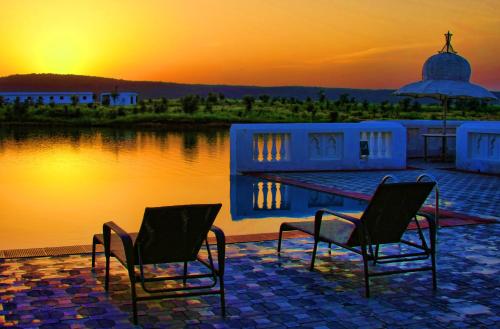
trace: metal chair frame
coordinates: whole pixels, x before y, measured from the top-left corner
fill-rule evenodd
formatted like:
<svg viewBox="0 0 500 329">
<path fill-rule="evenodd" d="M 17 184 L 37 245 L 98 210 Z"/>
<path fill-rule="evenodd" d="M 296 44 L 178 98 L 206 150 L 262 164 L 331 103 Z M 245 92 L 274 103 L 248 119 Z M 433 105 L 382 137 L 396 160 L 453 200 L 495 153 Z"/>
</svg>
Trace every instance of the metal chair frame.
<svg viewBox="0 0 500 329">
<path fill-rule="evenodd" d="M 96 245 L 103 244 L 106 262 L 105 269 L 105 290 L 109 292 L 110 270 L 110 258 L 115 257 L 127 269 L 130 282 L 131 295 L 133 312 L 133 323 L 138 324 L 137 307 L 137 302 L 158 299 L 189 297 L 207 295 L 220 294 L 221 302 L 221 312 L 224 317 L 226 313 L 225 304 L 224 274 L 225 268 L 225 235 L 221 229 L 213 225 L 211 226 L 210 231 L 214 233 L 216 239 L 217 253 L 217 267 L 215 266 L 214 261 L 207 238 L 204 240 L 208 258 L 208 262 L 199 256 L 194 261 L 198 262 L 208 269 L 210 273 L 188 274 L 188 263 L 191 261 L 184 261 L 183 275 L 169 276 L 159 276 L 148 278 L 145 277 L 145 271 L 140 252 L 141 246 L 139 242 L 134 245 L 132 236 L 112 221 L 103 224 L 103 235 L 96 234 L 93 238 L 92 259 L 92 271 L 95 267 L 95 261 Z M 176 281 L 183 280 L 183 286 L 179 287 L 160 289 L 154 289 L 147 286 L 147 283 L 162 281 Z M 125 254 L 125 260 L 115 254 L 111 248 L 111 240 L 113 234 L 119 238 Z M 201 278 L 211 278 L 211 284 L 187 285 L 187 279 L 199 279 Z M 139 282 L 143 290 L 150 295 L 145 296 L 137 296 L 136 286 Z M 138 251 L 138 257 L 135 257 L 134 246 Z M 139 272 L 135 271 L 138 266 Z M 151 264 L 155 266 L 158 264 Z"/>
<path fill-rule="evenodd" d="M 435 291 L 437 288 L 436 249 L 436 221 L 433 215 L 419 212 L 413 219 L 416 224 L 418 236 L 420 240 L 420 243 L 402 239 L 398 242 L 417 249 L 419 251 L 406 253 L 381 256 L 379 254 L 380 244 L 374 242 L 370 235 L 365 223 L 361 220 L 347 215 L 325 209 L 321 209 L 316 212 L 314 222 L 314 244 L 310 266 L 310 270 L 313 271 L 319 242 L 326 242 L 329 246 L 329 252 L 331 255 L 331 245 L 333 244 L 351 251 L 362 256 L 365 286 L 365 296 L 370 297 L 370 283 L 369 279 L 373 277 L 423 271 L 432 271 L 432 286 Z M 355 225 L 358 235 L 359 247 L 337 242 L 321 236 L 320 231 L 324 214 L 329 214 L 348 221 Z M 377 263 L 382 264 L 400 262 L 423 260 L 430 258 L 431 258 L 431 265 L 404 269 L 372 272 L 369 268 L 368 263 L 372 260 L 374 267 Z M 280 227 L 277 252 L 280 256 L 283 232 L 297 230 L 303 231 L 304 233 L 311 234 L 311 232 L 296 227 L 291 223 L 282 223 Z M 416 216 L 421 216 L 427 221 L 429 229 L 429 247 L 419 222 Z M 393 176 L 388 175 L 383 178 L 381 184 L 385 183 L 388 179 L 398 180 Z"/>
</svg>

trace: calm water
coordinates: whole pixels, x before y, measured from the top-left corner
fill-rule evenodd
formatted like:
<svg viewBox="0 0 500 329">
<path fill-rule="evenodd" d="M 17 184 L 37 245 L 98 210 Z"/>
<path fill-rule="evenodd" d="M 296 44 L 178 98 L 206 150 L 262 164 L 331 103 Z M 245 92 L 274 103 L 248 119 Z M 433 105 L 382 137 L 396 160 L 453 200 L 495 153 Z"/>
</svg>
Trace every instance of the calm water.
<svg viewBox="0 0 500 329">
<path fill-rule="evenodd" d="M 8 128 L 0 128 L 0 249 L 90 244 L 92 234 L 101 230 L 103 221 L 113 220 L 127 230 L 134 231 L 138 229 L 145 206 L 220 202 L 224 205 L 215 223 L 222 227 L 227 235 L 275 232 L 286 217 L 298 218 L 311 216 L 313 209 L 326 206 L 354 212 L 363 209 L 363 202 L 244 177 L 229 178 L 229 134 L 227 129 L 215 129 L 199 131 L 141 131 L 114 129 Z"/>
</svg>

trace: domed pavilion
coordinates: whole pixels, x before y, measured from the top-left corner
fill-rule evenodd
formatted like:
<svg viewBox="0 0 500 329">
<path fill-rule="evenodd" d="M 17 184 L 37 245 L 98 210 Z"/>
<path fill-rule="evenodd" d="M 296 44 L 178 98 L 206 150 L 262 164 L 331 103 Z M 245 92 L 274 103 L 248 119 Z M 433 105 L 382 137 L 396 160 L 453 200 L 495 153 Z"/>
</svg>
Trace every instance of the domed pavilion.
<svg viewBox="0 0 500 329">
<path fill-rule="evenodd" d="M 436 54 L 427 59 L 423 66 L 422 73 L 422 80 L 406 85 L 395 92 L 396 95 L 418 97 L 428 97 L 443 100 L 451 98 L 478 98 L 488 100 L 497 99 L 493 94 L 484 88 L 476 84 L 470 83 L 471 71 L 471 67 L 468 61 L 454 50 L 451 44 L 452 33 L 445 33 L 446 43 L 442 49 Z"/>
</svg>

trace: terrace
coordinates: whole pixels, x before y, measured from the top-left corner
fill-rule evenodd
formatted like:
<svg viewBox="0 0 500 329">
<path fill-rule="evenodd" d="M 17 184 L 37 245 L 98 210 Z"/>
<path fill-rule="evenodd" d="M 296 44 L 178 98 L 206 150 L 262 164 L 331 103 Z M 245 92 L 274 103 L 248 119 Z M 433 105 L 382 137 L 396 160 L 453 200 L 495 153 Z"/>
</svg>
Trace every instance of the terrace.
<svg viewBox="0 0 500 329">
<path fill-rule="evenodd" d="M 391 155 L 405 155 L 405 150 L 394 151 L 393 139 L 377 132 L 366 133 L 366 124 L 354 135 L 368 139 L 369 149 L 376 147 L 383 155 L 373 161 L 376 170 L 362 171 L 334 171 L 280 172 L 276 166 L 279 161 L 263 164 L 265 158 L 283 159 L 297 150 L 290 142 L 296 142 L 292 131 L 281 131 L 268 137 L 266 147 L 260 129 L 257 138 L 247 138 L 253 147 L 245 148 L 263 169 L 272 168 L 250 176 L 237 176 L 231 183 L 231 211 L 234 219 L 242 213 L 257 219 L 257 212 L 270 216 L 286 216 L 286 211 L 314 212 L 314 206 L 302 191 L 293 191 L 290 186 L 297 186 L 308 192 L 334 193 L 365 200 L 371 195 L 382 177 L 391 174 L 403 181 L 413 181 L 423 173 L 432 175 L 439 183 L 441 194 L 441 227 L 438 232 L 438 290 L 433 292 L 430 273 L 416 273 L 372 279 L 372 297 L 364 298 L 362 263 L 358 255 L 336 247 L 330 253 L 324 245 L 320 248 L 315 272 L 307 270 L 314 239 L 300 234 L 288 234 L 284 242 L 284 251 L 279 257 L 276 251 L 276 233 L 247 236 L 228 237 L 226 271 L 225 277 L 227 312 L 226 318 L 220 317 L 220 305 L 216 296 L 139 302 L 139 324 L 145 328 L 171 327 L 214 328 L 271 328 L 275 327 L 336 328 L 423 328 L 463 328 L 494 327 L 500 323 L 498 289 L 499 258 L 498 223 L 500 211 L 499 176 L 457 171 L 446 165 L 404 159 L 406 169 L 399 168 L 401 162 L 390 160 Z M 104 257 L 99 253 L 96 272 L 91 272 L 90 246 L 75 246 L 68 248 L 45 248 L 3 251 L 0 255 L 0 327 L 78 328 L 133 327 L 131 320 L 131 305 L 127 272 L 118 262 L 112 261 L 111 291 L 106 293 L 103 286 Z M 244 202 L 236 202 L 241 195 L 252 201 L 256 186 L 258 194 L 268 202 L 245 209 Z M 312 158 L 325 155 L 338 162 L 342 155 L 320 150 Z M 372 159 L 368 154 L 366 159 L 355 158 L 367 167 Z M 435 201 L 431 196 L 427 206 L 432 207 Z M 312 131 L 324 139 L 323 131 Z M 285 193 L 280 191 L 285 185 L 291 188 Z M 170 272 L 182 271 L 180 267 L 173 267 Z M 398 168 L 383 169 L 396 163 Z M 413 231 L 408 231 L 409 238 L 417 234 Z M 166 269 L 161 264 L 157 270 Z"/>
<path fill-rule="evenodd" d="M 276 253 L 276 241 L 268 241 L 230 244 L 227 248 L 226 296 L 228 314 L 224 320 L 219 314 L 218 297 L 203 297 L 157 301 L 139 304 L 139 323 L 145 328 L 171 327 L 210 328 L 271 328 L 275 327 L 332 328 L 467 328 L 494 327 L 499 324 L 498 303 L 499 243 L 497 237 L 500 232 L 498 225 L 472 225 L 440 229 L 438 253 L 438 290 L 434 293 L 431 287 L 430 275 L 419 273 L 375 279 L 371 299 L 363 296 L 362 267 L 359 257 L 343 250 L 334 248 L 330 256 L 325 248 L 320 249 L 316 271 L 310 273 L 307 267 L 312 240 L 308 238 L 294 238 L 285 240 L 285 253 L 279 258 Z M 98 257 L 98 269 L 95 274 L 90 271 L 90 255 L 67 256 L 2 260 L 0 264 L 0 292 L 2 299 L 0 314 L 0 326 L 5 327 L 75 328 L 132 327 L 127 272 L 116 262 L 112 262 L 112 281 L 110 294 L 103 290 L 103 257 Z"/>
</svg>

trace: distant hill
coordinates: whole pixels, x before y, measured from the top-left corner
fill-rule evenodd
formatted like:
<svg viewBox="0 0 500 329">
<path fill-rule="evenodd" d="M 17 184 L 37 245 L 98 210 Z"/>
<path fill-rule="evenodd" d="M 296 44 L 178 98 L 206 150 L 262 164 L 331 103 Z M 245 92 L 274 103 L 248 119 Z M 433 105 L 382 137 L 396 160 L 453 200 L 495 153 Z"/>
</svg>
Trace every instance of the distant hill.
<svg viewBox="0 0 500 329">
<path fill-rule="evenodd" d="M 0 92 L 11 91 L 89 91 L 97 93 L 114 91 L 115 87 L 119 91 L 131 91 L 138 92 L 141 98 L 157 98 L 161 97 L 172 98 L 178 98 L 190 94 L 206 95 L 210 92 L 223 94 L 229 98 L 241 98 L 246 95 L 258 96 L 264 94 L 274 97 L 294 97 L 298 99 L 317 98 L 319 90 L 324 90 L 328 99 L 335 100 L 342 94 L 346 93 L 360 101 L 366 100 L 370 102 L 381 102 L 387 100 L 396 103 L 400 98 L 392 95 L 394 90 L 386 89 L 366 89 L 332 88 L 293 86 L 266 87 L 250 86 L 222 85 L 184 84 L 165 82 L 143 81 L 133 81 L 109 78 L 77 75 L 37 74 L 28 74 L 26 75 L 13 75 L 5 77 L 0 77 Z M 496 92 L 496 96 L 500 96 L 500 92 Z"/>
</svg>

